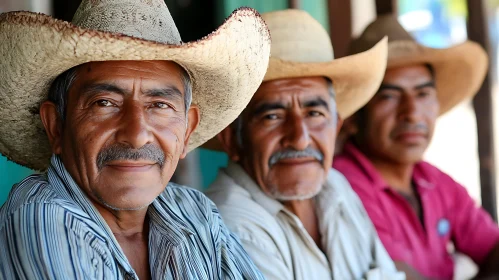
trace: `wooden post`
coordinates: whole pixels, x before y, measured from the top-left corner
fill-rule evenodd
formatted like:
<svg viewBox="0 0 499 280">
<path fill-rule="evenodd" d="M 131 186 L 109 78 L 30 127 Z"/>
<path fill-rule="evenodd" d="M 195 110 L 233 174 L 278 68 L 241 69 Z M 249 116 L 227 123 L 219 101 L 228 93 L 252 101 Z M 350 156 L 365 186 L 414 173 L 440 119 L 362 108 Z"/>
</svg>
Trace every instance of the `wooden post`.
<svg viewBox="0 0 499 280">
<path fill-rule="evenodd" d="M 496 187 L 494 149 L 494 133 L 492 92 L 491 87 L 490 70 L 482 86 L 473 101 L 477 122 L 479 162 L 480 162 L 481 198 L 483 207 L 497 222 Z M 485 8 L 485 4 L 483 0 L 467 0 L 469 16 L 468 21 L 468 38 L 478 43 L 490 54 L 488 34 L 487 15 Z M 491 60 L 489 65 L 494 65 Z"/>
<path fill-rule="evenodd" d="M 300 9 L 300 0 L 288 0 L 288 7 L 292 9 Z"/>
<path fill-rule="evenodd" d="M 334 50 L 334 54 L 335 58 L 339 58 L 347 55 L 349 45 L 351 40 L 352 32 L 352 15 L 351 0 L 329 0 L 328 2 L 330 34 L 332 43 Z"/>
<path fill-rule="evenodd" d="M 377 15 L 387 14 L 392 13 L 397 13 L 397 0 L 376 0 L 376 9 Z"/>
</svg>

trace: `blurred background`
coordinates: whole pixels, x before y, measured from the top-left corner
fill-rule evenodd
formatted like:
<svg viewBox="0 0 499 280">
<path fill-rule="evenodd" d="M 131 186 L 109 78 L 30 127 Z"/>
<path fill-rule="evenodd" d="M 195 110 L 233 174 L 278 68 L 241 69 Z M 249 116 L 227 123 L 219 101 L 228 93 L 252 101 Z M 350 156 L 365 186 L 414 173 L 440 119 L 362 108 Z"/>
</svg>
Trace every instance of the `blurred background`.
<svg viewBox="0 0 499 280">
<path fill-rule="evenodd" d="M 490 57 L 490 69 L 489 76 L 476 98 L 459 106 L 439 119 L 434 139 L 426 155 L 426 159 L 448 173 L 466 187 L 477 203 L 481 203 L 497 220 L 496 175 L 499 171 L 495 162 L 499 155 L 494 146 L 494 138 L 498 139 L 496 127 L 499 123 L 499 115 L 496 110 L 499 105 L 497 94 L 499 35 L 499 0 L 304 0 L 165 0 L 185 42 L 202 38 L 222 23 L 224 19 L 235 9 L 241 6 L 251 6 L 261 13 L 290 7 L 306 10 L 330 32 L 336 57 L 345 56 L 351 36 L 358 36 L 368 23 L 380 14 L 391 13 L 398 15 L 400 22 L 420 43 L 437 48 L 443 48 L 469 39 L 477 41 L 487 49 Z M 199 189 L 203 189 L 211 183 L 219 168 L 226 165 L 227 157 L 222 153 L 201 149 L 197 149 L 181 162 L 173 181 Z M 70 21 L 81 0 L 0 0 L 0 12 L 27 10 L 48 14 L 60 19 Z M 0 205 L 4 202 L 12 185 L 35 171 L 24 168 L 0 156 Z"/>
<path fill-rule="evenodd" d="M 442 169 L 467 188 L 472 197 L 479 203 L 497 220 L 496 174 L 499 174 L 499 166 L 496 162 L 499 150 L 494 146 L 498 131 L 499 119 L 498 77 L 499 23 L 499 0 L 287 0 L 165 0 L 182 36 L 183 41 L 190 41 L 202 38 L 221 24 L 226 17 L 235 9 L 242 6 L 251 6 L 261 13 L 288 8 L 299 8 L 307 11 L 321 23 L 330 33 L 335 52 L 335 57 L 340 57 L 346 54 L 349 42 L 352 36 L 358 36 L 366 26 L 378 15 L 388 13 L 397 15 L 401 23 L 422 44 L 437 48 L 444 48 L 468 39 L 477 41 L 488 51 L 490 58 L 490 69 L 489 74 L 476 98 L 462 104 L 438 119 L 435 137 L 425 156 L 427 160 Z M 222 153 L 199 148 L 191 153 L 181 162 L 172 180 L 201 190 L 210 184 L 215 177 L 218 169 L 227 165 L 227 156 Z M 0 0 L 0 13 L 9 11 L 24 10 L 45 13 L 60 19 L 70 21 L 81 0 Z M 12 186 L 28 175 L 35 172 L 9 161 L 0 155 L 0 206 L 4 202 Z M 456 267 L 458 280 L 473 274 L 474 268 L 469 262 L 464 261 Z"/>
</svg>

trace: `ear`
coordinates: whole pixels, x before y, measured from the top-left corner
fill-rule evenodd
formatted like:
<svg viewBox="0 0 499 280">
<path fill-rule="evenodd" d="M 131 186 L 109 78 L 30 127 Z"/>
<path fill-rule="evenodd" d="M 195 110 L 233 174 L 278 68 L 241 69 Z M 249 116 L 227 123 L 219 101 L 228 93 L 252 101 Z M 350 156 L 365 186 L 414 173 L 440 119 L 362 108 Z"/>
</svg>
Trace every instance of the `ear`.
<svg viewBox="0 0 499 280">
<path fill-rule="evenodd" d="M 194 104 L 192 104 L 189 109 L 188 113 L 187 114 L 187 128 L 185 133 L 184 144 L 183 150 L 181 156 L 180 154 L 180 159 L 182 159 L 186 157 L 189 140 L 193 132 L 197 127 L 199 125 L 200 119 L 200 111 L 198 106 Z"/>
<path fill-rule="evenodd" d="M 49 101 L 46 101 L 41 104 L 40 109 L 40 117 L 43 124 L 53 152 L 55 154 L 60 154 L 62 150 L 62 122 L 57 111 L 57 107 L 54 103 Z"/>
<path fill-rule="evenodd" d="M 338 135 L 343 125 L 343 120 L 339 115 L 338 113 L 337 118 L 337 126 L 336 131 L 337 135 Z"/>
<path fill-rule="evenodd" d="M 238 145 L 234 130 L 231 124 L 223 130 L 217 135 L 217 139 L 221 145 L 223 149 L 228 155 L 231 160 L 235 162 L 239 161 L 240 159 Z"/>
</svg>

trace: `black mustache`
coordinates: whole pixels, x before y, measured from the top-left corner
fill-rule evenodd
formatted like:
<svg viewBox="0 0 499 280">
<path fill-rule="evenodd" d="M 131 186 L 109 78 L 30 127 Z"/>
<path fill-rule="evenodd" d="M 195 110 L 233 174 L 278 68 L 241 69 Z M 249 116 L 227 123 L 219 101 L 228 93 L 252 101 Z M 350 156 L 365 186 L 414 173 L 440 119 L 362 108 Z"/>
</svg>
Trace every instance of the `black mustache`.
<svg viewBox="0 0 499 280">
<path fill-rule="evenodd" d="M 123 144 L 114 144 L 109 146 L 102 149 L 99 153 L 97 157 L 97 166 L 100 171 L 107 163 L 118 160 L 133 160 L 131 161 L 146 160 L 155 162 L 162 168 L 165 163 L 165 155 L 162 149 L 156 145 L 152 144 L 147 144 L 138 149 L 131 148 L 130 146 Z"/>
<path fill-rule="evenodd" d="M 324 157 L 323 153 L 318 150 L 311 147 L 308 147 L 304 150 L 297 150 L 289 148 L 282 150 L 273 153 L 269 159 L 269 166 L 271 167 L 279 161 L 283 159 L 292 158 L 297 158 L 310 157 L 314 158 L 320 162 L 322 163 Z"/>
</svg>

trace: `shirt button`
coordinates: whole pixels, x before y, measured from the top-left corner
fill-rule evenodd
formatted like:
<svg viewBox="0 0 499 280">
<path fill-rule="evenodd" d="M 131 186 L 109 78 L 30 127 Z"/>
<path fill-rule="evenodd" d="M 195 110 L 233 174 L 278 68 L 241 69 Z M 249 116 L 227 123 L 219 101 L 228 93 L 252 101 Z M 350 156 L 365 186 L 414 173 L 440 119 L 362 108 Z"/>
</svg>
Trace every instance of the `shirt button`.
<svg viewBox="0 0 499 280">
<path fill-rule="evenodd" d="M 97 267 L 99 262 L 98 261 L 96 258 L 92 258 L 91 262 L 92 260 L 92 265 L 95 267 Z"/>
</svg>

